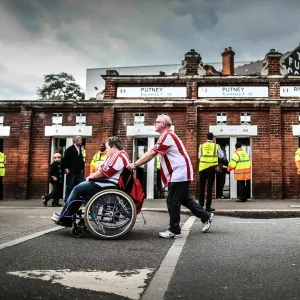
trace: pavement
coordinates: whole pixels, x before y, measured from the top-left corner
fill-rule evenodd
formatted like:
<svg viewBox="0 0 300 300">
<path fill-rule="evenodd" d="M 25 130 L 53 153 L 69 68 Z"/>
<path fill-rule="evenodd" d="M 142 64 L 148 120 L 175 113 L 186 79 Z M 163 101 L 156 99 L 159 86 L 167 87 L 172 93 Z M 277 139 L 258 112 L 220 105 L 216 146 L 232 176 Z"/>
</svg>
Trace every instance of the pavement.
<svg viewBox="0 0 300 300">
<path fill-rule="evenodd" d="M 249 200 L 243 203 L 235 202 L 235 200 L 230 200 L 225 199 L 221 200 L 213 200 L 212 207 L 216 209 L 215 215 L 220 215 L 244 218 L 271 219 L 269 218 L 283 218 L 300 217 L 300 200 L 271 200 L 267 199 L 257 200 Z M 29 199 L 27 200 L 5 200 L 0 201 L 0 209 L 5 207 L 10 208 L 17 207 L 15 208 L 46 209 L 48 207 L 44 207 L 40 199 Z M 165 199 L 145 199 L 142 211 L 167 212 L 166 201 Z M 182 214 L 191 214 L 189 210 L 185 208 L 181 209 Z M 62 199 L 59 203 L 63 203 Z"/>
</svg>

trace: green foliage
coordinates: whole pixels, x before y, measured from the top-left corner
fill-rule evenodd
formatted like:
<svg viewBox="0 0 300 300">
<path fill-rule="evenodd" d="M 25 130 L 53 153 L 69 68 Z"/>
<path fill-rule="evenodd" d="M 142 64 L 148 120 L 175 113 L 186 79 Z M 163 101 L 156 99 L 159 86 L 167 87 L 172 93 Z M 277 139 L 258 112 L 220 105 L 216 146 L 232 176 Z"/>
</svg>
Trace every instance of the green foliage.
<svg viewBox="0 0 300 300">
<path fill-rule="evenodd" d="M 46 100 L 59 100 L 63 101 L 72 100 L 84 100 L 85 96 L 81 89 L 79 85 L 75 83 L 75 80 L 73 76 L 64 72 L 59 74 L 50 74 L 43 77 L 45 82 L 42 87 L 38 87 L 37 94 L 39 99 Z"/>
</svg>

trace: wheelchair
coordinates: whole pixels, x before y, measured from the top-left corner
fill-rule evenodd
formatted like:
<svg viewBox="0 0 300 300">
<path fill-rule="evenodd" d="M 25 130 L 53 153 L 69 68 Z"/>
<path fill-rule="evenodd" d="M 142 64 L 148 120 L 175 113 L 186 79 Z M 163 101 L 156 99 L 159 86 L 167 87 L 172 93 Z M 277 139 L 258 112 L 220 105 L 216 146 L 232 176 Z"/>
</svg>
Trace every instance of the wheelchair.
<svg viewBox="0 0 300 300">
<path fill-rule="evenodd" d="M 77 238 L 80 238 L 84 233 L 87 230 L 100 239 L 116 239 L 128 233 L 133 227 L 136 221 L 137 216 L 136 205 L 130 196 L 121 190 L 115 189 L 107 189 L 97 193 L 89 199 L 81 199 L 72 201 L 61 218 L 61 222 L 57 223 L 68 227 L 72 227 L 72 235 Z M 68 214 L 71 208 L 76 209 L 77 212 L 73 214 Z M 84 204 L 84 212 L 80 207 Z"/>
</svg>

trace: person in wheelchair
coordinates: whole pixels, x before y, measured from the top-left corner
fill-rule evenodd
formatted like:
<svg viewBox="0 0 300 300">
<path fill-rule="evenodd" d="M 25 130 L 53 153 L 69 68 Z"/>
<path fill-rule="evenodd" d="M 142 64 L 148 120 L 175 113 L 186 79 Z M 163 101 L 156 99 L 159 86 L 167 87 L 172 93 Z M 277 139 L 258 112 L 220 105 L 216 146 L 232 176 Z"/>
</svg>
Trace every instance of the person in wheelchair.
<svg viewBox="0 0 300 300">
<path fill-rule="evenodd" d="M 88 199 L 97 193 L 105 189 L 117 187 L 119 178 L 123 170 L 129 163 L 128 154 L 123 149 L 121 141 L 119 137 L 115 136 L 108 138 L 105 144 L 108 156 L 104 163 L 93 173 L 87 177 L 85 181 L 74 187 L 65 204 L 61 212 L 62 213 L 54 213 L 51 219 L 56 223 L 63 226 L 72 226 L 72 218 L 64 218 L 67 216 L 71 216 L 77 213 L 82 203 L 79 199 L 81 198 Z"/>
</svg>

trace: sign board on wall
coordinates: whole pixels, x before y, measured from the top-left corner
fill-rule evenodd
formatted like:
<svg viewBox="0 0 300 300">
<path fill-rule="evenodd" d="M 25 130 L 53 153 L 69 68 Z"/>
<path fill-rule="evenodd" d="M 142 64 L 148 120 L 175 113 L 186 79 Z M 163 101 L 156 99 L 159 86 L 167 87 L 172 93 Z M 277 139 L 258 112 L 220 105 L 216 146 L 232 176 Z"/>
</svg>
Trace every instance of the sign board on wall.
<svg viewBox="0 0 300 300">
<path fill-rule="evenodd" d="M 283 63 L 283 65 L 285 65 L 289 74 L 299 75 L 300 73 L 300 46 L 299 46 L 291 52 L 286 58 Z"/>
<path fill-rule="evenodd" d="M 65 136 L 63 137 L 70 136 L 74 136 L 78 135 L 85 136 L 92 136 L 92 126 L 45 126 L 45 136 Z"/>
<path fill-rule="evenodd" d="M 139 98 L 143 97 L 156 98 L 161 98 L 181 97 L 186 98 L 186 87 L 118 87 L 117 90 L 117 97 L 120 98 Z"/>
<path fill-rule="evenodd" d="M 2 113 L 0 113 L 0 126 L 3 126 L 4 120 L 4 114 Z"/>
<path fill-rule="evenodd" d="M 300 86 L 281 86 L 280 89 L 280 96 L 283 97 L 300 97 Z"/>
<path fill-rule="evenodd" d="M 134 123 L 137 124 L 144 124 L 144 114 L 135 114 L 134 119 Z"/>
<path fill-rule="evenodd" d="M 221 87 L 199 87 L 198 90 L 198 98 L 207 98 L 211 97 L 220 98 L 224 98 L 245 97 L 249 98 L 264 97 L 268 97 L 268 87 L 266 86 L 225 86 Z"/>
<path fill-rule="evenodd" d="M 215 126 L 209 126 L 209 131 L 213 133 L 216 136 L 224 136 L 228 137 L 231 136 L 257 136 L 257 125 L 244 125 L 246 126 L 240 125 L 227 125 L 223 126 L 217 125 Z"/>
<path fill-rule="evenodd" d="M 86 124 L 86 114 L 84 113 L 79 113 L 81 114 L 77 114 L 76 117 L 76 126 L 85 126 Z"/>
<path fill-rule="evenodd" d="M 241 113 L 240 117 L 240 121 L 241 125 L 250 125 L 251 123 L 251 117 L 250 113 Z"/>
<path fill-rule="evenodd" d="M 217 125 L 226 125 L 227 123 L 227 114 L 223 112 L 224 113 L 217 113 Z"/>
<path fill-rule="evenodd" d="M 55 126 L 62 126 L 63 116 L 63 114 L 61 113 L 53 113 L 52 120 L 52 125 Z"/>
</svg>

